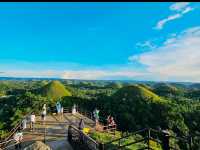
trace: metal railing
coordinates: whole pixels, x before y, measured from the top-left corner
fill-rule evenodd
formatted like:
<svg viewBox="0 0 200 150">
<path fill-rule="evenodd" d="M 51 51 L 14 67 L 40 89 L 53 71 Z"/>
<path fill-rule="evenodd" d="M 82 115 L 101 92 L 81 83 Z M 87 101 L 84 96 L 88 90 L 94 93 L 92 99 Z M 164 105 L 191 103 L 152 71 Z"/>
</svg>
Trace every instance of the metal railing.
<svg viewBox="0 0 200 150">
<path fill-rule="evenodd" d="M 17 146 L 17 144 L 13 138 L 14 134 L 16 133 L 18 129 L 21 129 L 22 125 L 22 120 L 26 118 L 31 115 L 32 112 L 30 112 L 21 119 L 18 122 L 15 126 L 15 127 L 11 129 L 11 130 L 8 134 L 8 136 L 1 141 L 0 142 L 0 150 L 3 149 L 8 149 L 14 147 L 16 144 Z M 52 125 L 59 124 L 57 123 L 49 121 L 45 121 L 45 125 Z M 63 113 L 69 113 L 70 111 L 70 109 L 68 108 L 64 108 Z M 42 131 L 41 134 L 44 134 L 44 141 L 45 141 L 47 133 L 46 132 L 46 128 L 43 129 L 45 129 L 43 133 Z M 36 121 L 35 125 L 36 124 L 40 124 L 44 122 L 42 121 Z M 55 110 L 51 111 L 53 110 L 50 110 L 51 113 L 56 112 L 56 108 Z M 63 124 L 66 124 L 66 122 L 63 122 Z M 59 122 L 60 125 L 61 122 Z"/>
<path fill-rule="evenodd" d="M 104 150 L 109 150 L 110 148 L 108 147 L 115 145 L 116 150 L 117 149 L 121 149 L 128 146 L 133 145 L 135 145 L 139 143 L 143 143 L 147 145 L 142 149 L 153 149 L 150 143 L 150 141 L 153 141 L 161 146 L 163 150 L 179 150 L 183 149 L 184 148 L 180 148 L 179 145 L 181 142 L 183 145 L 185 150 L 196 150 L 193 146 L 191 138 L 192 138 L 192 136 L 182 137 L 170 136 L 170 135 L 163 132 L 164 131 L 160 131 L 150 128 L 144 128 L 146 129 L 139 130 L 133 133 L 131 133 L 118 139 L 116 139 L 107 143 L 105 143 L 103 144 Z M 138 139 L 134 141 L 134 139 L 132 142 L 123 144 L 123 140 L 124 142 L 126 138 L 127 139 L 133 136 L 137 135 L 138 134 L 145 138 Z M 170 143 L 172 142 L 170 141 L 175 139 L 177 141 L 174 143 Z M 195 136 L 197 136 L 196 134 Z M 200 139 L 200 136 L 199 137 Z"/>
<path fill-rule="evenodd" d="M 18 122 L 15 126 L 15 127 L 11 129 L 11 130 L 8 134 L 8 136 L 1 141 L 0 142 L 0 148 L 3 148 L 7 146 L 10 142 L 14 141 L 13 136 L 17 131 L 19 129 L 21 129 L 22 125 L 22 120 L 26 118 L 28 117 L 26 116 L 28 116 L 33 112 L 29 113 L 26 115 L 21 119 L 20 118 L 20 122 L 19 120 Z"/>
<path fill-rule="evenodd" d="M 68 140 L 72 147 L 76 150 L 76 149 L 87 150 L 98 150 L 99 148 L 99 143 L 97 142 L 89 136 L 84 133 L 80 130 L 74 126 L 70 125 L 68 129 Z"/>
<path fill-rule="evenodd" d="M 171 136 L 162 131 L 157 130 L 149 128 L 142 129 L 132 133 L 126 135 L 120 138 L 111 141 L 106 143 L 101 143 L 96 141 L 75 127 L 71 125 L 68 130 L 68 139 L 71 144 L 75 150 L 77 149 L 90 150 L 116 150 L 125 149 L 130 146 L 136 146 L 136 148 L 138 144 L 138 149 L 142 149 L 153 150 L 157 148 L 150 144 L 152 141 L 156 143 L 156 145 L 164 150 L 183 150 L 181 149 L 188 150 L 196 150 L 192 145 L 190 138 L 186 137 L 179 137 Z M 185 145 L 184 149 L 182 148 L 177 145 L 181 143 L 182 141 Z M 176 143 L 172 144 L 171 143 L 172 138 L 173 139 L 177 139 Z M 137 137 L 135 138 L 130 138 L 132 137 Z M 141 136 L 136 136 L 139 135 Z"/>
</svg>

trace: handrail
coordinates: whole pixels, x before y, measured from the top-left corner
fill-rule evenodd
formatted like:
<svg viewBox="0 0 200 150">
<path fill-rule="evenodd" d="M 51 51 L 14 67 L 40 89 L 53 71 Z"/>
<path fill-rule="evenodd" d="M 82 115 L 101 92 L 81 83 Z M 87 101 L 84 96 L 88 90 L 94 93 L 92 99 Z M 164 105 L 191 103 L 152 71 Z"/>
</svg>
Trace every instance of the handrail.
<svg viewBox="0 0 200 150">
<path fill-rule="evenodd" d="M 26 115 L 18 121 L 18 122 L 15 126 L 15 127 L 10 130 L 12 131 L 10 131 L 8 136 L 5 138 L 3 139 L 5 140 L 0 141 L 0 147 L 5 146 L 10 142 L 14 140 L 10 138 L 14 135 L 15 132 L 16 134 L 17 129 L 21 127 L 22 121 L 22 120 L 28 116 L 32 113 L 32 111 Z"/>
<path fill-rule="evenodd" d="M 119 140 L 127 138 L 136 134 L 140 134 L 139 133 L 149 130 L 146 128 L 144 129 L 142 129 L 134 132 L 130 134 L 117 139 L 111 141 L 103 144 L 106 144 L 104 145 L 110 144 L 114 142 L 119 141 Z"/>
<path fill-rule="evenodd" d="M 4 141 L 0 143 L 0 145 L 2 145 L 10 142 L 14 140 L 15 139 L 9 139 L 11 140 Z"/>
<path fill-rule="evenodd" d="M 71 145 L 72 143 L 72 147 L 75 146 L 79 145 L 86 146 L 85 148 L 88 150 L 95 150 L 99 149 L 99 144 L 101 143 L 99 143 L 89 136 L 82 131 L 80 130 L 76 127 L 72 125 L 70 125 L 68 131 L 68 139 L 70 143 Z M 77 141 L 72 139 L 74 133 L 76 135 L 78 132 L 78 136 L 75 137 L 78 138 L 78 143 L 75 142 Z M 72 131 L 75 130 L 74 132 Z"/>
<path fill-rule="evenodd" d="M 120 140 L 127 138 L 136 134 L 139 134 L 147 131 L 149 132 L 153 132 L 158 134 L 158 133 L 162 134 L 166 134 L 164 132 L 150 128 L 144 128 L 146 129 L 142 129 L 130 134 L 117 139 L 111 141 L 103 144 L 105 145 L 103 146 L 107 146 L 112 143 L 119 141 L 120 144 Z M 178 139 L 179 141 L 186 142 L 186 144 L 192 144 L 190 143 L 189 143 L 187 138 L 185 137 L 181 137 L 169 136 L 169 139 L 172 138 Z M 152 137 L 151 137 L 150 133 L 146 138 L 148 140 L 152 140 L 158 143 L 163 144 L 163 143 L 162 139 L 161 141 Z M 145 140 L 140 140 L 136 141 L 123 145 L 124 146 L 118 145 L 118 148 L 123 147 L 134 144 L 136 144 L 136 143 L 144 141 Z M 172 146 L 168 145 L 170 148 L 175 150 L 177 149 Z"/>
<path fill-rule="evenodd" d="M 14 134 L 12 133 L 16 133 L 15 132 L 21 125 L 21 120 L 19 123 L 18 122 L 14 128 L 12 128 L 12 129 L 9 133 L 8 137 L 7 137 L 3 140 L 6 141 Z"/>
<path fill-rule="evenodd" d="M 96 141 L 86 134 L 80 130 L 76 127 L 74 126 L 70 126 L 73 128 L 77 131 L 81 133 L 89 139 L 95 143 L 98 143 Z"/>
<path fill-rule="evenodd" d="M 5 140 L 0 141 L 1 142 L 7 140 L 13 132 L 13 130 L 15 130 L 21 125 L 21 121 L 20 121 L 14 126 L 16 127 L 14 127 L 10 130 L 8 134 L 10 134 L 8 136 L 3 139 Z"/>
<path fill-rule="evenodd" d="M 14 146 L 18 144 L 19 143 L 14 143 L 14 144 L 4 147 L 4 149 L 7 149 Z M 14 141 L 14 140 L 15 139 L 11 140 Z"/>
</svg>

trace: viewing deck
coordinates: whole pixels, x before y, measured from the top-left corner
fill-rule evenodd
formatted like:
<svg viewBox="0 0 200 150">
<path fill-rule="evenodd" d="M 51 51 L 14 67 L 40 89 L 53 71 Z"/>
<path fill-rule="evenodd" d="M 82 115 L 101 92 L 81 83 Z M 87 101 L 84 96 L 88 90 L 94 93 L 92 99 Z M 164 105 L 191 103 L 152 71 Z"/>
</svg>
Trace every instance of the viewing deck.
<svg viewBox="0 0 200 150">
<path fill-rule="evenodd" d="M 95 125 L 94 121 L 78 113 L 74 114 L 70 113 L 64 113 L 62 117 L 62 115 L 53 114 L 51 115 L 47 115 L 45 123 L 41 120 L 41 116 L 36 116 L 36 121 L 35 126 L 33 131 L 30 130 L 30 124 L 28 123 L 26 129 L 22 131 L 23 133 L 23 137 L 22 148 L 26 147 L 35 141 L 42 141 L 46 144 L 52 148 L 52 150 L 72 150 L 72 148 L 68 142 L 67 138 L 68 130 L 68 126 L 71 125 L 78 127 L 81 118 L 84 119 L 85 126 L 91 128 L 89 129 L 94 129 Z M 6 143 L 5 150 L 12 150 L 16 147 L 14 147 L 15 143 L 13 138 L 10 138 L 10 142 Z"/>
</svg>

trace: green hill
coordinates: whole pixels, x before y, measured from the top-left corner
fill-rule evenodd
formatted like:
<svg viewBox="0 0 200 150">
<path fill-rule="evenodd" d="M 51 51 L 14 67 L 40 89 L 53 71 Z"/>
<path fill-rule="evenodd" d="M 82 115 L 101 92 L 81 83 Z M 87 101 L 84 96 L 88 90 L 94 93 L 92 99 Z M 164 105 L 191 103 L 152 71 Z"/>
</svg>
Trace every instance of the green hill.
<svg viewBox="0 0 200 150">
<path fill-rule="evenodd" d="M 189 87 L 192 89 L 200 89 L 200 83 L 193 83 L 195 84 L 191 84 Z"/>
<path fill-rule="evenodd" d="M 159 83 L 155 85 L 153 91 L 157 94 L 161 96 L 165 96 L 176 95 L 176 96 L 178 95 L 182 95 L 184 91 L 181 89 L 174 86 L 170 84 L 164 83 Z"/>
<path fill-rule="evenodd" d="M 143 83 L 139 84 L 138 85 L 142 87 L 143 87 L 148 90 L 151 91 L 153 91 L 153 89 L 150 85 L 146 84 L 141 84 Z"/>
<path fill-rule="evenodd" d="M 66 89 L 65 88 L 63 84 L 58 81 L 53 81 L 49 83 L 40 89 L 41 96 L 42 95 L 46 97 L 51 99 L 56 100 L 62 97 L 67 96 L 71 96 L 71 93 Z"/>
<path fill-rule="evenodd" d="M 110 113 L 115 117 L 118 124 L 119 129 L 124 130 L 122 129 L 127 129 L 130 131 L 132 131 L 146 127 L 152 127 L 154 128 L 159 125 L 164 124 L 165 124 L 165 118 L 162 116 L 167 102 L 168 101 L 163 99 L 154 93 L 143 87 L 138 85 L 129 85 L 131 86 L 126 86 L 120 89 L 114 94 L 112 96 L 110 102 L 110 106 L 112 106 L 108 109 L 112 110 L 108 113 Z"/>
<path fill-rule="evenodd" d="M 146 88 L 139 85 L 132 85 L 130 86 L 126 86 L 118 90 L 113 96 L 115 98 L 122 99 L 137 100 L 135 99 L 145 100 L 149 100 L 153 102 L 159 102 L 163 101 L 159 96 L 147 89 Z"/>
<path fill-rule="evenodd" d="M 117 82 L 111 82 L 113 83 L 109 83 L 109 84 L 105 86 L 108 88 L 117 89 L 122 88 L 123 85 L 121 83 Z"/>
</svg>

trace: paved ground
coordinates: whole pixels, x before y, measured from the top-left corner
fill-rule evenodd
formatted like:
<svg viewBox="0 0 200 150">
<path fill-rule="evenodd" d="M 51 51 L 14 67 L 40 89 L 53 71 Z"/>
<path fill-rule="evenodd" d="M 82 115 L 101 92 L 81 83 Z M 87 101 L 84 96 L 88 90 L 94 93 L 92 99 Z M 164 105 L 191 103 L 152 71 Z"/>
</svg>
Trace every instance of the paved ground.
<svg viewBox="0 0 200 150">
<path fill-rule="evenodd" d="M 72 150 L 71 145 L 67 142 L 65 141 L 68 139 L 62 139 L 58 140 L 45 143 L 50 146 L 53 150 Z"/>
<path fill-rule="evenodd" d="M 28 129 L 24 130 L 23 135 L 24 133 L 24 140 L 23 147 L 24 147 L 34 141 L 44 141 L 44 139 L 46 140 L 46 144 L 50 146 L 52 149 L 53 150 L 73 150 L 67 140 L 67 133 L 68 125 L 72 123 L 77 126 L 80 121 L 81 118 L 83 118 L 85 123 L 86 128 L 87 127 L 94 128 L 94 122 L 90 119 L 78 113 L 75 115 L 70 114 L 72 113 L 67 113 L 63 115 L 65 116 L 49 115 L 46 117 L 46 121 L 44 124 L 41 120 L 41 118 L 40 116 L 36 116 L 36 122 L 34 131 L 30 131 L 29 126 L 30 125 L 27 125 Z M 10 148 L 8 149 L 14 149 L 12 148 L 14 147 Z"/>
</svg>

